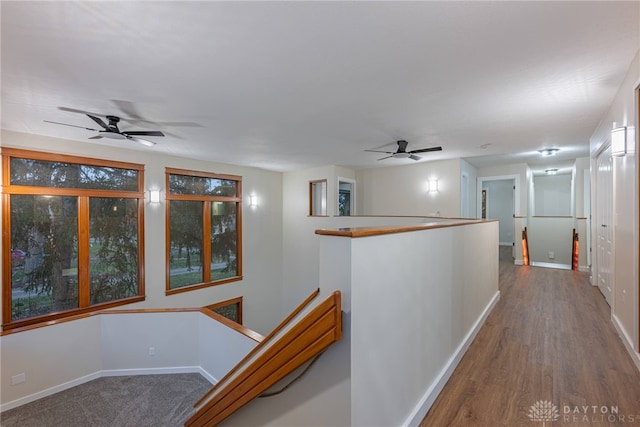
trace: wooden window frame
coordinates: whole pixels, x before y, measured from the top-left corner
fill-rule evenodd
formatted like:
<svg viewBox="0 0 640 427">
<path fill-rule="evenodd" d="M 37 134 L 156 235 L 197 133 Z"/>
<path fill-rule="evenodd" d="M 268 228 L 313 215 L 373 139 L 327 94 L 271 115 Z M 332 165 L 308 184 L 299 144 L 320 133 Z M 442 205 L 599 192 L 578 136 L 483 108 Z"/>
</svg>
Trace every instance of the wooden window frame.
<svg viewBox="0 0 640 427">
<path fill-rule="evenodd" d="M 144 165 L 132 163 L 11 148 L 1 148 L 2 164 L 2 283 L 2 330 L 5 331 L 26 326 L 53 321 L 94 311 L 142 301 L 145 301 L 144 252 Z M 78 198 L 78 264 L 78 308 L 46 314 L 12 322 L 11 233 L 11 208 L 10 203 L 11 195 L 73 196 Z M 89 252 L 89 201 L 90 197 L 103 197 L 137 199 L 138 228 L 137 232 L 138 244 L 138 294 L 127 298 L 90 305 Z M 138 170 L 137 191 L 72 188 L 27 186 L 11 185 L 11 158 L 70 163 L 91 166 Z"/>
<path fill-rule="evenodd" d="M 166 259 L 166 276 L 165 295 L 171 295 L 242 280 L 243 276 L 242 271 L 242 177 L 237 175 L 221 174 L 206 172 L 173 168 L 166 167 L 165 172 L 165 186 L 166 190 L 165 201 L 165 223 L 166 247 L 165 251 Z M 210 269 L 203 269 L 203 282 L 172 289 L 170 281 L 171 242 L 170 227 L 170 200 L 195 201 L 203 202 L 203 259 L 210 259 L 210 245 L 204 243 L 210 240 L 211 229 L 209 220 L 210 216 L 210 202 L 236 202 L 236 225 L 237 271 L 235 276 L 217 280 L 210 280 Z M 183 194 L 171 194 L 170 175 L 179 175 L 236 181 L 236 196 L 197 195 Z"/>
<path fill-rule="evenodd" d="M 218 302 L 204 307 L 213 311 L 219 308 L 231 305 L 237 305 L 238 320 L 235 322 L 243 326 L 243 297 L 242 296 L 223 301 Z M 231 320 L 233 319 L 228 319 Z"/>
</svg>

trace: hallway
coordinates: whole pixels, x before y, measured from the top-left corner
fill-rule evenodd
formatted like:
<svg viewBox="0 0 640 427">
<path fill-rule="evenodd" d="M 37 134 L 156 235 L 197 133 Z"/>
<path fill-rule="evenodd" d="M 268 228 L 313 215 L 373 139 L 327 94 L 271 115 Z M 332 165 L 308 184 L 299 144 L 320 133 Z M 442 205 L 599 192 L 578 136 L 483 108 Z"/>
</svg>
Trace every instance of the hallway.
<svg viewBox="0 0 640 427">
<path fill-rule="evenodd" d="M 590 285 L 587 274 L 571 271 L 513 265 L 508 252 L 505 257 L 501 247 L 500 268 L 500 284 L 501 298 L 422 423 L 420 427 L 469 426 L 489 427 L 502 426 L 543 426 L 582 426 L 640 425 L 640 375 L 610 320 L 610 310 L 598 288 Z"/>
</svg>

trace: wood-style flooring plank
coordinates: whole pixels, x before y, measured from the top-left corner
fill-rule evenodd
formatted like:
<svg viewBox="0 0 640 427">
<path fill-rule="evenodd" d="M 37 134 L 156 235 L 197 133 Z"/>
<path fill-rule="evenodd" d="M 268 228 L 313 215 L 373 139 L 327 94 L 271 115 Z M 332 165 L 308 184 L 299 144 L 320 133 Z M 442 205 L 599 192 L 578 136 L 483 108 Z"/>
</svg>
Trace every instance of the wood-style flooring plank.
<svg viewBox="0 0 640 427">
<path fill-rule="evenodd" d="M 540 401 L 548 401 L 558 409 L 558 420 L 545 422 L 545 426 L 640 426 L 640 374 L 626 350 L 610 319 L 610 309 L 601 293 L 589 283 L 588 274 L 572 271 L 513 265 L 508 253 L 501 247 L 500 268 L 500 282 L 501 298 L 421 424 L 421 427 L 456 427 L 535 426 L 542 425 L 542 421 L 534 422 L 529 417 L 531 407 Z M 601 414 L 604 409 L 610 412 L 617 408 L 617 414 Z"/>
</svg>

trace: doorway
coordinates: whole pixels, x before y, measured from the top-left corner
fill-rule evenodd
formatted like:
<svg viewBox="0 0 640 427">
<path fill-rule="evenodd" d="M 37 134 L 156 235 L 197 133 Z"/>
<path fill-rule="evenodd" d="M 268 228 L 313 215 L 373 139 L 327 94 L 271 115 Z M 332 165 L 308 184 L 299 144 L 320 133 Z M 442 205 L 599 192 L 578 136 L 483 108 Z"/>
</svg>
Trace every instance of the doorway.
<svg viewBox="0 0 640 427">
<path fill-rule="evenodd" d="M 612 306 L 614 279 L 612 272 L 613 264 L 613 205 L 613 159 L 611 153 L 610 144 L 607 148 L 600 152 L 596 159 L 596 212 L 595 225 L 596 251 L 597 285 L 609 305 Z"/>
<path fill-rule="evenodd" d="M 478 210 L 477 214 L 478 218 L 494 219 L 499 221 L 499 243 L 502 248 L 509 246 L 511 247 L 511 256 L 515 260 L 515 244 L 516 240 L 515 217 L 518 213 L 519 201 L 520 197 L 519 192 L 519 175 L 510 175 L 508 176 L 478 177 Z"/>
</svg>

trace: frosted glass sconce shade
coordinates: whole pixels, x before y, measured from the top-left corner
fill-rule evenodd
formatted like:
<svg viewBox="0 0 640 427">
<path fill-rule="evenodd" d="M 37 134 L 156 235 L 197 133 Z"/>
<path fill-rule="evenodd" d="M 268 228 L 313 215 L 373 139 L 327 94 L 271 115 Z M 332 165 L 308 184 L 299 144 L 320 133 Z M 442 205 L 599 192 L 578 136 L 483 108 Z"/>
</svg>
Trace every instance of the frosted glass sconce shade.
<svg viewBox="0 0 640 427">
<path fill-rule="evenodd" d="M 160 203 L 160 190 L 149 190 L 149 199 L 150 203 Z"/>
</svg>

